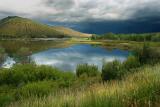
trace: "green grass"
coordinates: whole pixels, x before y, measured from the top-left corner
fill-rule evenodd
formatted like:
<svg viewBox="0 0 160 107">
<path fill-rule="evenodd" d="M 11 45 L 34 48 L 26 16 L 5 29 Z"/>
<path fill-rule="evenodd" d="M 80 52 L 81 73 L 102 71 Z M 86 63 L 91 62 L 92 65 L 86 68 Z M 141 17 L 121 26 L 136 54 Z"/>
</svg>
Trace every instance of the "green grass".
<svg viewBox="0 0 160 107">
<path fill-rule="evenodd" d="M 138 107 L 145 106 L 155 107 L 160 103 L 159 99 L 160 95 L 159 91 L 160 89 L 160 64 L 155 64 L 159 62 L 159 59 L 157 51 L 152 51 L 148 44 L 144 44 L 143 47 L 135 51 L 135 56 L 130 56 L 126 61 L 122 62 L 116 61 L 108 63 L 104 63 L 103 67 L 102 72 L 98 72 L 97 66 L 93 65 L 82 64 L 77 66 L 76 73 L 68 72 L 63 72 L 55 68 L 48 66 L 40 66 L 33 64 L 20 64 L 16 65 L 9 69 L 0 69 L 0 100 L 1 106 L 14 107 L 123 107 L 134 106 Z M 20 53 L 26 52 L 27 48 L 22 48 Z M 103 77 L 108 78 L 110 79 L 104 79 Z M 147 58 L 147 60 L 143 60 Z M 146 64 L 153 64 L 149 65 Z"/>
<path fill-rule="evenodd" d="M 160 64 L 153 66 L 146 65 L 154 59 L 158 59 L 156 60 L 159 61 L 159 53 L 156 52 L 159 51 L 159 44 L 155 43 L 150 43 L 153 48 L 147 48 L 143 49 L 143 43 L 139 42 L 123 41 L 111 41 L 108 43 L 108 41 L 100 41 L 103 45 L 106 44 L 112 44 L 116 46 L 121 44 L 126 45 L 132 45 L 133 49 L 137 46 L 140 46 L 141 50 L 140 51 L 142 59 L 146 57 L 150 61 L 141 62 L 139 68 L 139 63 L 137 59 L 132 56 L 130 57 L 123 63 L 114 64 L 114 66 L 106 65 L 106 72 L 111 71 L 109 75 L 105 76 L 105 77 L 109 76 L 113 73 L 120 75 L 117 73 L 122 73 L 122 78 L 120 79 L 116 77 L 112 79 L 107 81 L 103 84 L 101 76 L 98 72 L 97 67 L 93 65 L 91 66 L 84 64 L 78 66 L 77 69 L 83 75 L 79 77 L 75 74 L 70 72 L 62 72 L 59 70 L 51 67 L 45 66 L 38 66 L 34 64 L 22 64 L 16 65 L 9 69 L 0 69 L 0 105 L 4 107 L 6 106 L 9 107 L 141 107 L 145 106 L 151 107 L 155 107 L 160 105 L 160 92 Z M 27 55 L 30 50 L 34 52 L 50 48 L 48 47 L 68 46 L 65 44 L 71 45 L 70 41 L 66 41 L 62 44 L 57 42 L 49 41 L 38 42 L 26 41 L 27 42 L 21 41 L 2 41 L 0 44 L 5 50 L 2 49 L 1 53 L 5 53 L 5 52 L 19 55 L 20 56 Z M 124 73 L 119 71 L 122 65 Z M 93 41 L 93 45 L 99 43 L 98 41 Z M 84 42 L 92 43 L 92 41 L 86 40 Z M 133 73 L 131 68 L 134 68 L 134 73 Z M 88 76 L 84 75 L 86 72 Z M 156 61 L 153 65 L 157 63 Z M 108 69 L 107 67 L 112 67 Z"/>
<path fill-rule="evenodd" d="M 31 97 L 28 99 L 22 99 L 19 101 L 13 103 L 6 107 L 132 107 L 158 107 L 160 104 L 160 92 L 159 94 L 160 88 L 160 65 L 158 64 L 153 67 L 149 66 L 143 67 L 139 69 L 136 73 L 132 74 L 130 74 L 122 80 L 120 81 L 116 80 L 112 81 L 109 81 L 105 84 L 98 84 L 91 86 L 86 89 L 79 91 L 80 90 L 69 91 L 71 90 L 61 91 L 57 92 L 57 94 L 51 94 L 47 97 L 38 98 L 36 97 Z"/>
</svg>

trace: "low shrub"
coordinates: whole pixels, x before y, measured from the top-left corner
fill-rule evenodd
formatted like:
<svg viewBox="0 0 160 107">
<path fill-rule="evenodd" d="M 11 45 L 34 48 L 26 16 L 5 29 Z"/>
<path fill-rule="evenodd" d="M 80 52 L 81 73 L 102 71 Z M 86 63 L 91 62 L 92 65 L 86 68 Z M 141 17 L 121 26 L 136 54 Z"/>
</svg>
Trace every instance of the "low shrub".
<svg viewBox="0 0 160 107">
<path fill-rule="evenodd" d="M 77 77 L 83 76 L 86 75 L 88 77 L 93 77 L 98 75 L 99 74 L 98 67 L 95 65 L 81 64 L 79 64 L 76 69 L 76 73 Z"/>
<path fill-rule="evenodd" d="M 129 56 L 126 61 L 123 62 L 123 63 L 124 70 L 125 68 L 128 72 L 130 69 L 136 68 L 140 66 L 140 63 L 137 57 L 133 56 Z"/>
<path fill-rule="evenodd" d="M 39 81 L 46 80 L 56 80 L 60 79 L 62 75 L 61 76 L 62 72 L 61 71 L 57 69 L 50 66 L 47 66 L 43 65 L 41 66 L 37 66 L 35 70 L 36 70 L 35 74 L 36 80 L 41 80 Z"/>
<path fill-rule="evenodd" d="M 59 85 L 61 88 L 68 87 L 72 86 L 74 82 L 76 79 L 76 75 L 74 73 L 70 72 L 62 72 L 61 77 L 58 81 L 57 81 Z"/>
<path fill-rule="evenodd" d="M 23 65 L 16 65 L 13 67 L 9 69 L 1 69 L 0 72 L 0 85 L 5 84 L 17 86 L 21 86 L 30 82 L 34 82 L 38 81 L 49 80 L 57 81 L 57 80 L 61 81 L 65 81 L 66 84 L 70 84 L 66 82 L 68 82 L 75 78 L 74 75 L 75 74 L 62 72 L 61 71 L 55 68 L 48 66 L 39 66 L 32 64 L 25 64 Z"/>
<path fill-rule="evenodd" d="M 106 63 L 103 64 L 102 71 L 102 79 L 104 80 L 108 80 L 120 78 L 122 74 L 122 66 L 121 62 L 120 62 L 116 60 L 115 61 Z"/>
<path fill-rule="evenodd" d="M 34 73 L 35 73 L 35 65 L 29 64 L 25 64 L 27 65 L 16 65 L 13 67 L 9 69 L 2 69 L 0 72 L 0 82 L 1 86 L 3 84 L 9 84 L 7 85 L 11 84 L 17 86 L 24 83 L 28 83 L 27 82 L 36 80 Z"/>
<path fill-rule="evenodd" d="M 103 64 L 102 71 L 102 78 L 104 81 L 109 80 L 116 79 L 120 79 L 125 75 L 130 72 L 131 72 L 135 69 L 139 67 L 140 67 L 140 63 L 138 58 L 135 56 L 129 56 L 126 61 L 125 60 L 122 64 L 121 62 L 116 60 L 112 62 L 106 63 Z"/>
</svg>

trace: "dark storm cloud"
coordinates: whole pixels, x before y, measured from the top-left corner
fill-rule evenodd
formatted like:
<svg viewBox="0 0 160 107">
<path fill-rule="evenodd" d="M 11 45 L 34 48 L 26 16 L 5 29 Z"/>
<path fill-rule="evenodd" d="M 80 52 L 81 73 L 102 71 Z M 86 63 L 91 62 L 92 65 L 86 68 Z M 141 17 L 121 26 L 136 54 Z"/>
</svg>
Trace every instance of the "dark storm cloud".
<svg viewBox="0 0 160 107">
<path fill-rule="evenodd" d="M 105 21 L 101 22 L 97 22 L 83 23 L 79 24 L 78 29 L 76 26 L 75 29 L 83 32 L 90 33 L 101 34 L 110 32 L 117 33 L 138 33 L 155 32 L 160 32 L 160 23 L 156 23 L 145 21 L 141 22 L 131 21 Z"/>
<path fill-rule="evenodd" d="M 151 31 L 160 31 L 159 27 L 160 21 L 160 1 L 158 0 L 24 0 L 0 0 L 0 18 L 4 18 L 4 17 L 12 15 L 16 15 L 33 19 L 51 24 L 58 24 L 67 26 L 86 32 L 93 33 L 116 32 L 138 32 L 141 30 L 142 32 Z"/>
<path fill-rule="evenodd" d="M 124 20 L 115 20 L 117 21 L 112 20 L 106 21 L 108 20 L 98 21 L 94 21 L 90 20 L 82 22 L 70 23 L 64 23 L 48 22 L 49 23 L 52 25 L 56 25 L 69 27 L 82 32 L 90 33 L 101 34 L 109 32 L 120 33 L 139 33 L 156 32 L 160 32 L 160 15 L 159 10 L 155 10 L 150 8 L 151 9 L 145 8 L 143 9 L 141 9 L 133 14 L 132 17 L 133 17 L 132 19 Z M 145 11 L 146 10 L 148 11 Z"/>
<path fill-rule="evenodd" d="M 148 21 L 146 20 L 151 21 L 153 21 L 160 20 L 160 3 L 158 3 L 154 4 L 148 5 L 142 8 L 137 9 L 134 13 L 133 15 L 132 13 L 132 19 L 136 20 L 137 21 Z"/>
</svg>

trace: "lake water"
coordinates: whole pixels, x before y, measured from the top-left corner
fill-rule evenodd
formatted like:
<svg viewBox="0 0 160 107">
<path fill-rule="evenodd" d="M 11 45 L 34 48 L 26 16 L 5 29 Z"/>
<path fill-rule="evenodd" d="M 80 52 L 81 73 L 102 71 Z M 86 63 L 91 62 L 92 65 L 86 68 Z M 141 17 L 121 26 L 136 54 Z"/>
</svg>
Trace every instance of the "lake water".
<svg viewBox="0 0 160 107">
<path fill-rule="evenodd" d="M 105 49 L 101 47 L 94 47 L 90 45 L 84 45 L 86 44 L 81 45 L 81 44 L 79 45 L 74 45 L 67 48 L 50 49 L 40 52 L 33 54 L 30 56 L 31 60 L 35 62 L 36 64 L 41 65 L 48 65 L 53 66 L 65 71 L 75 71 L 76 69 L 77 64 L 81 64 L 85 63 L 97 65 L 100 70 L 101 70 L 103 61 L 109 62 L 114 60 L 116 59 L 120 61 L 124 61 L 129 56 L 130 52 L 118 49 L 108 50 Z"/>
</svg>

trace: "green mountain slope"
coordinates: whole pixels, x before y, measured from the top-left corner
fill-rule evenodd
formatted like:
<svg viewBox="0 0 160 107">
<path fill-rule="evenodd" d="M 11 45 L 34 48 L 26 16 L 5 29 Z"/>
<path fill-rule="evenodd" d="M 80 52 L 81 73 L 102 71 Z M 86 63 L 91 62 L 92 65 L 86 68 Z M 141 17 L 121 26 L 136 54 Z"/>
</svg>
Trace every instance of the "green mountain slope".
<svg viewBox="0 0 160 107">
<path fill-rule="evenodd" d="M 46 25 L 41 24 L 33 21 L 29 19 L 23 18 L 16 16 L 10 16 L 1 20 L 0 21 L 0 38 L 46 38 L 46 37 L 50 38 L 54 37 L 59 38 L 72 36 L 75 37 L 73 33 L 72 35 L 72 32 L 66 33 L 63 31 L 53 27 Z M 86 37 L 85 36 L 83 36 L 82 37 Z M 75 30 L 74 32 L 76 32 Z M 88 37 L 87 35 L 86 38 L 87 37 Z M 80 36 L 81 37 L 81 34 Z"/>
<path fill-rule="evenodd" d="M 40 24 L 28 19 L 15 16 L 11 17 L 9 17 L 5 18 L 0 21 L 0 37 L 3 38 L 32 38 L 30 37 L 34 38 L 51 37 L 64 37 L 64 35 L 62 33 L 58 32 L 50 27 L 49 26 Z"/>
<path fill-rule="evenodd" d="M 83 37 L 81 38 L 86 37 L 91 37 L 92 35 L 93 34 L 88 34 L 79 32 L 69 28 L 62 27 L 58 26 L 60 27 L 53 27 L 56 31 L 63 32 L 65 36 L 66 35 L 74 37 Z"/>
</svg>

